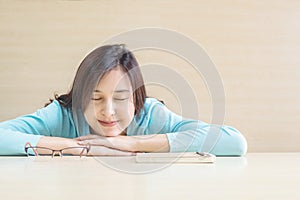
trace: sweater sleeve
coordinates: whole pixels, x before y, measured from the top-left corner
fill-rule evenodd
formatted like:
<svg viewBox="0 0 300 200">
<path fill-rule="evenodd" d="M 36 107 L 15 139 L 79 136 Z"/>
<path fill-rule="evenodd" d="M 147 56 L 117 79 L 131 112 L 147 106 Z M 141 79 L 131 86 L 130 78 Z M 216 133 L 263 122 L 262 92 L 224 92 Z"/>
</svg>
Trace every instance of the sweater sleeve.
<svg viewBox="0 0 300 200">
<path fill-rule="evenodd" d="M 243 135 L 236 129 L 229 126 L 208 124 L 204 122 L 197 120 L 184 119 L 180 116 L 172 112 L 165 106 L 156 100 L 155 102 L 150 104 L 147 108 L 145 117 L 140 120 L 140 124 L 146 135 L 147 134 L 166 134 L 167 136 L 170 148 L 170 152 L 183 152 L 190 151 L 188 152 L 205 151 L 217 155 L 239 156 L 245 154 L 247 150 L 247 143 Z"/>
<path fill-rule="evenodd" d="M 0 155 L 25 155 L 24 146 L 26 142 L 30 142 L 35 147 L 39 140 L 42 136 L 57 136 L 64 137 L 65 131 L 64 133 L 63 126 L 65 130 L 71 125 L 67 122 L 66 124 L 67 114 L 61 107 L 57 101 L 53 101 L 51 104 L 44 108 L 38 110 L 32 114 L 22 116 L 15 119 L 10 120 L 6 121 L 0 123 Z"/>
</svg>

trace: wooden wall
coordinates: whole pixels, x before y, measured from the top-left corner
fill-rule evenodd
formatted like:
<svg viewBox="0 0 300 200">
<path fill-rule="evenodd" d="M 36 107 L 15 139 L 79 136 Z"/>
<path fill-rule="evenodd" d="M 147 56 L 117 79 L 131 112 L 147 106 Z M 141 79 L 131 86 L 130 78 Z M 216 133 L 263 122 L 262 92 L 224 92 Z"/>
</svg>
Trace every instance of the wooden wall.
<svg viewBox="0 0 300 200">
<path fill-rule="evenodd" d="M 177 31 L 191 38 L 204 47 L 208 54 L 216 65 L 223 80 L 226 96 L 226 110 L 225 123 L 236 127 L 246 136 L 249 146 L 249 152 L 278 152 L 299 151 L 300 131 L 300 53 L 300 2 L 296 0 L 276 0 L 248 1 L 239 0 L 209 1 L 187 0 L 136 1 L 132 0 L 72 1 L 0 1 L 0 120 L 7 120 L 23 114 L 30 113 L 43 106 L 54 93 L 65 93 L 69 88 L 78 65 L 85 55 L 108 38 L 119 33 L 141 27 L 159 27 Z M 212 107 L 209 93 L 201 77 L 197 78 L 187 64 L 178 58 L 165 52 L 153 51 L 146 51 L 137 53 L 140 63 L 154 62 L 173 67 L 180 71 L 189 79 L 201 102 L 199 119 L 210 122 Z M 173 95 L 156 86 L 148 86 L 149 94 L 165 100 L 168 106 L 176 111 L 180 109 Z"/>
</svg>

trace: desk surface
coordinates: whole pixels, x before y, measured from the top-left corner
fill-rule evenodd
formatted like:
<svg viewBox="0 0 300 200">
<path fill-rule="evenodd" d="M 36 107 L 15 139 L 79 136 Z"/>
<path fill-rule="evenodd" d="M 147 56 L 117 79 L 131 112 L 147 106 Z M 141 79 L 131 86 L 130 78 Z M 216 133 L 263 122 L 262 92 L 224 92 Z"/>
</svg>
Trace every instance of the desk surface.
<svg viewBox="0 0 300 200">
<path fill-rule="evenodd" d="M 157 164 L 136 164 L 133 157 L 109 157 L 93 158 L 63 157 L 32 159 L 25 157 L 0 157 L 0 166 L 1 170 L 0 181 L 0 196 L 9 199 L 90 199 L 94 198 L 101 199 L 199 199 L 203 198 L 212 199 L 300 199 L 300 153 L 261 153 L 255 154 L 251 153 L 244 157 L 217 157 L 216 164 L 182 164 L 176 163 L 164 166 Z M 149 173 L 141 173 L 143 168 Z M 135 170 L 138 174 L 132 174 Z"/>
</svg>

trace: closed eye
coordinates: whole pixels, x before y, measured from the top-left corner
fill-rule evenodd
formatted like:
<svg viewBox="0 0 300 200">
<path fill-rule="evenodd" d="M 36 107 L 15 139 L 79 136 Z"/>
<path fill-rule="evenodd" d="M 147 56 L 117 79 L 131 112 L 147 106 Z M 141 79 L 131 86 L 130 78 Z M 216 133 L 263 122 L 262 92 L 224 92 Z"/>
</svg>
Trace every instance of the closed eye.
<svg viewBox="0 0 300 200">
<path fill-rule="evenodd" d="M 128 99 L 129 98 L 114 98 L 115 100 L 120 101 L 124 101 Z"/>
<path fill-rule="evenodd" d="M 99 101 L 103 99 L 104 98 L 92 98 L 92 100 L 97 101 Z"/>
</svg>

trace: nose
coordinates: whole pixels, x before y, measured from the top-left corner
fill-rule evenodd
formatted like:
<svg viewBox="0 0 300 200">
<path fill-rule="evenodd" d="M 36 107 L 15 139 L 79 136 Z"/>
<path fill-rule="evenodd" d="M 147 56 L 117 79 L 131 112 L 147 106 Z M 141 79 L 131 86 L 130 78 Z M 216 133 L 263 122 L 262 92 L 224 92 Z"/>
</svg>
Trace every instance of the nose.
<svg viewBox="0 0 300 200">
<path fill-rule="evenodd" d="M 112 101 L 109 100 L 107 101 L 103 104 L 101 111 L 101 114 L 105 116 L 106 117 L 110 117 L 116 114 L 114 106 Z"/>
</svg>

